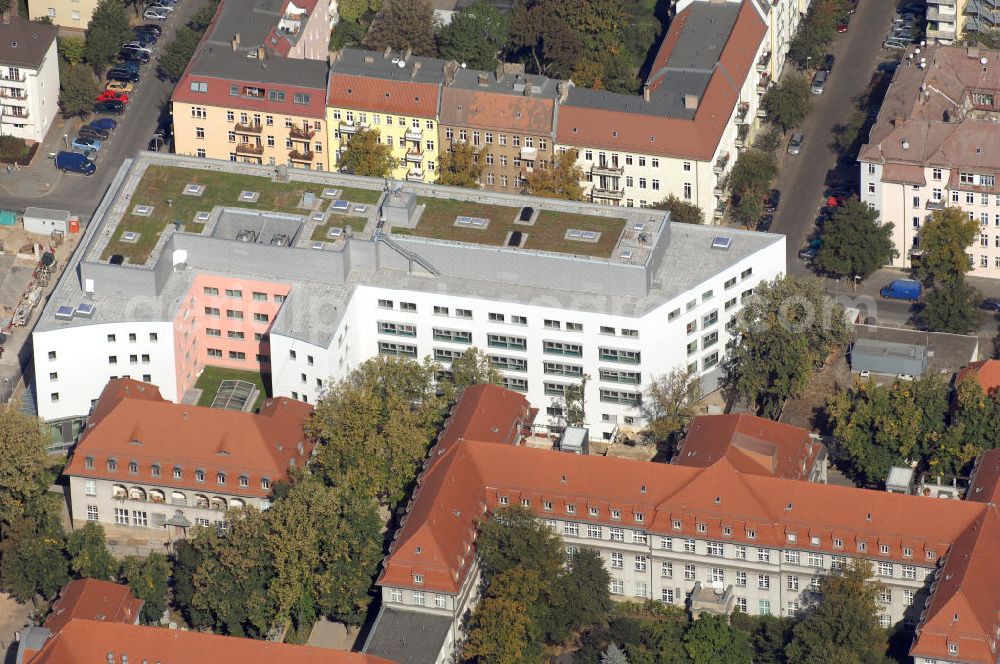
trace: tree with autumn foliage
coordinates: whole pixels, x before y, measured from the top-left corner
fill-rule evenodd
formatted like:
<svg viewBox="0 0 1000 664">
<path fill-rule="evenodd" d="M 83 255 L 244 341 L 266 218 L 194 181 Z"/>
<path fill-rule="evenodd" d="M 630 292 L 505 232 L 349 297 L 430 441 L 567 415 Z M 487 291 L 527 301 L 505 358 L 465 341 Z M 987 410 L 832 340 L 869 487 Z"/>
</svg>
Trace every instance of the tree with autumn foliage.
<svg viewBox="0 0 1000 664">
<path fill-rule="evenodd" d="M 489 150 L 488 146 L 477 151 L 469 142 L 456 142 L 447 150 L 440 153 L 437 184 L 470 188 L 479 188 L 481 177 L 485 167 L 484 161 Z"/>
<path fill-rule="evenodd" d="M 569 149 L 565 151 L 557 153 L 551 164 L 539 164 L 525 179 L 524 193 L 549 198 L 554 198 L 577 201 L 582 198 L 583 189 L 581 184 L 585 177 L 582 168 L 577 164 L 578 152 L 574 149 Z"/>
<path fill-rule="evenodd" d="M 381 142 L 379 129 L 360 129 L 347 141 L 347 145 L 340 158 L 338 166 L 341 171 L 363 176 L 384 178 L 390 176 L 396 165 L 396 161 L 392 154 L 392 149 L 388 144 Z"/>
</svg>

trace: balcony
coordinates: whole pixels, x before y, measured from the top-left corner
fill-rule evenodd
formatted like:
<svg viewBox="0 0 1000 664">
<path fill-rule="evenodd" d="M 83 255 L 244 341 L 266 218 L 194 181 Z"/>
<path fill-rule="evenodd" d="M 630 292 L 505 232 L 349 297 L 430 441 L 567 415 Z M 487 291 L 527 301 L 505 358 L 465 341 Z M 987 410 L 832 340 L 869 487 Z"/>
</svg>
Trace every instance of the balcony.
<svg viewBox="0 0 1000 664">
<path fill-rule="evenodd" d="M 723 173 L 725 170 L 729 160 L 729 155 L 730 154 L 726 153 L 721 155 L 713 165 L 713 171 L 716 173 Z"/>
<path fill-rule="evenodd" d="M 288 155 L 290 160 L 294 162 L 311 162 L 316 154 L 312 151 L 301 152 L 297 150 L 291 150 Z"/>
<path fill-rule="evenodd" d="M 593 198 L 620 200 L 624 197 L 624 193 L 623 189 L 610 189 L 595 186 L 592 190 L 591 194 Z"/>
<path fill-rule="evenodd" d="M 7 124 L 20 124 L 20 120 L 26 120 L 29 118 L 29 114 L 28 110 L 20 107 L 4 107 L 0 112 L 0 122 Z"/>
<path fill-rule="evenodd" d="M 404 135 L 405 140 L 410 141 L 414 141 L 419 142 L 423 139 L 423 134 L 422 130 L 418 129 L 411 128 L 407 129 Z"/>
<path fill-rule="evenodd" d="M 696 619 L 704 614 L 727 616 L 735 609 L 736 601 L 732 585 L 723 587 L 720 582 L 713 586 L 703 586 L 701 582 L 697 580 L 690 596 L 692 616 Z"/>
<path fill-rule="evenodd" d="M 765 119 L 767 115 L 766 111 L 763 107 L 759 107 L 756 112 L 756 117 L 760 119 Z"/>
<path fill-rule="evenodd" d="M 738 105 L 736 116 L 737 123 L 745 123 L 749 110 L 749 102 L 743 102 Z"/>
<path fill-rule="evenodd" d="M 260 134 L 262 131 L 262 125 L 259 123 L 238 123 L 235 125 L 234 132 L 242 134 Z"/>
<path fill-rule="evenodd" d="M 24 72 L 16 69 L 14 75 L 11 75 L 9 68 L 4 68 L 2 74 L 0 74 L 0 81 L 7 82 L 13 82 L 22 83 L 26 82 L 26 76 Z"/>
<path fill-rule="evenodd" d="M 0 88 L 0 98 L 10 99 L 20 101 L 27 101 L 28 97 L 25 91 L 17 88 Z"/>
<path fill-rule="evenodd" d="M 620 177 L 623 173 L 624 168 L 614 164 L 604 162 L 602 163 L 594 164 L 592 167 L 591 172 L 593 176 L 603 176 Z"/>
<path fill-rule="evenodd" d="M 414 168 L 407 171 L 406 180 L 413 182 L 424 182 L 424 174 L 423 170 Z"/>
<path fill-rule="evenodd" d="M 769 69 L 771 57 L 771 52 L 769 51 L 762 55 L 762 56 L 757 62 L 755 66 L 757 71 L 762 73 L 767 71 Z"/>
<path fill-rule="evenodd" d="M 236 152 L 242 154 L 262 155 L 265 147 L 261 144 L 256 144 L 245 142 L 236 144 Z"/>
<path fill-rule="evenodd" d="M 312 139 L 316 135 L 316 130 L 307 130 L 294 124 L 289 130 L 289 135 L 292 139 L 308 141 Z"/>
<path fill-rule="evenodd" d="M 943 210 L 946 206 L 946 202 L 942 199 L 937 200 L 929 199 L 925 201 L 925 209 L 930 210 Z"/>
<path fill-rule="evenodd" d="M 717 184 L 716 184 L 713 189 L 713 194 L 720 197 L 724 195 L 725 191 L 723 187 L 721 185 Z"/>
<path fill-rule="evenodd" d="M 748 146 L 750 125 L 742 124 L 738 126 L 737 137 L 736 135 L 735 144 L 737 148 L 744 148 Z"/>
<path fill-rule="evenodd" d="M 721 219 L 724 215 L 726 210 L 726 204 L 724 199 L 720 199 L 716 205 L 713 211 L 713 218 L 717 219 Z"/>
<path fill-rule="evenodd" d="M 419 163 L 423 160 L 424 154 L 420 149 L 410 148 L 412 149 L 408 149 L 405 155 L 406 160 L 410 162 Z"/>
<path fill-rule="evenodd" d="M 760 95 L 766 92 L 770 86 L 771 82 L 771 79 L 768 73 L 763 73 L 760 78 L 756 86 L 756 90 Z"/>
<path fill-rule="evenodd" d="M 537 158 L 537 149 L 533 147 L 520 147 L 520 158 L 525 161 L 535 161 Z"/>
<path fill-rule="evenodd" d="M 363 123 L 357 123 L 353 121 L 342 121 L 339 126 L 339 131 L 344 134 L 352 135 L 359 129 L 367 129 L 367 124 Z"/>
</svg>

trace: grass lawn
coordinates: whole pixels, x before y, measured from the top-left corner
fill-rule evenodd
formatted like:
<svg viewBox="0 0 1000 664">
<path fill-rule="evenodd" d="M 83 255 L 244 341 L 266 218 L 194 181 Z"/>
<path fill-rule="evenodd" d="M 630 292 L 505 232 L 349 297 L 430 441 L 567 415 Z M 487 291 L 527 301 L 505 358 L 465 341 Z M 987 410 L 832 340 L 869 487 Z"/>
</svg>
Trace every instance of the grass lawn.
<svg viewBox="0 0 1000 664">
<path fill-rule="evenodd" d="M 408 234 L 438 239 L 502 246 L 511 230 L 519 230 L 529 235 L 523 248 L 606 258 L 610 256 L 625 226 L 625 219 L 558 212 L 549 210 L 539 212 L 535 224 L 531 226 L 514 224 L 521 208 L 490 205 L 433 198 L 418 197 L 417 202 L 426 206 L 414 231 L 407 233 L 407 229 L 393 230 L 399 234 Z M 565 237 L 567 229 L 575 229 L 601 232 L 598 242 L 568 241 Z M 487 228 L 458 227 L 454 225 L 456 217 L 461 215 L 489 219 Z"/>
<path fill-rule="evenodd" d="M 104 261 L 114 254 L 124 255 L 132 264 L 144 264 L 165 226 L 176 220 L 182 221 L 185 231 L 199 233 L 204 225 L 192 222 L 198 211 L 211 211 L 215 205 L 230 205 L 254 209 L 302 214 L 298 206 L 304 191 L 313 191 L 318 197 L 324 188 L 320 185 L 300 182 L 278 183 L 264 177 L 250 177 L 245 175 L 157 165 L 150 165 L 132 195 L 127 209 L 115 232 L 117 236 L 107 246 L 102 256 Z M 371 204 L 377 203 L 380 191 L 348 188 L 343 190 L 342 196 L 352 202 Z M 138 204 L 152 205 L 155 209 L 150 217 L 132 216 L 132 208 Z M 182 190 L 189 183 L 206 185 L 202 197 L 185 195 Z M 248 203 L 238 200 L 242 190 L 258 191 L 260 195 L 257 203 Z M 136 243 L 125 243 L 120 240 L 121 233 L 127 230 L 137 231 L 141 235 Z"/>
<path fill-rule="evenodd" d="M 201 389 L 202 393 L 197 404 L 199 406 L 210 407 L 223 380 L 241 380 L 253 383 L 258 387 L 259 394 L 251 411 L 257 412 L 270 393 L 269 378 L 266 382 L 264 375 L 257 372 L 211 366 L 205 366 L 195 385 L 196 389 Z"/>
</svg>

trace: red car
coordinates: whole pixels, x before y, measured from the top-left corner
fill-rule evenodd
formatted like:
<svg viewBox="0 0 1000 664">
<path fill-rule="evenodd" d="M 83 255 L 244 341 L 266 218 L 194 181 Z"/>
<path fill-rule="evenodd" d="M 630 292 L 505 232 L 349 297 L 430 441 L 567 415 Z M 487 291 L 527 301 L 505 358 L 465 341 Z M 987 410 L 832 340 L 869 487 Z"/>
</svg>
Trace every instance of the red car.
<svg viewBox="0 0 1000 664">
<path fill-rule="evenodd" d="M 96 99 L 97 102 L 110 101 L 115 101 L 120 102 L 123 104 L 127 104 L 129 100 L 128 94 L 111 90 L 104 90 Z"/>
<path fill-rule="evenodd" d="M 846 33 L 848 30 L 848 24 L 845 20 L 837 25 L 836 30 L 839 33 Z"/>
</svg>

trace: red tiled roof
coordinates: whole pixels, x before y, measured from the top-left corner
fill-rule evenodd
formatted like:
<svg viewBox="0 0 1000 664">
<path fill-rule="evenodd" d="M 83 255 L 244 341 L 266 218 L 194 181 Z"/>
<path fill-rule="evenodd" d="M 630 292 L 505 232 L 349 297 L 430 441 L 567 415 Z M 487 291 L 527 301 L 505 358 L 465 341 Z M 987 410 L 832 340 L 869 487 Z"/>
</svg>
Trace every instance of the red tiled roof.
<svg viewBox="0 0 1000 664">
<path fill-rule="evenodd" d="M 973 362 L 959 371 L 956 378 L 956 384 L 968 376 L 972 376 L 979 384 L 985 394 L 992 395 L 996 393 L 1000 388 L 1000 360 L 994 360 L 989 360 Z"/>
<path fill-rule="evenodd" d="M 74 619 L 53 635 L 37 653 L 25 664 L 106 664 L 112 656 L 116 664 L 123 661 L 125 655 L 130 663 L 152 662 L 187 664 L 217 664 L 228 661 L 251 664 L 394 664 L 389 660 L 368 655 L 322 648 L 216 635 L 207 633 L 136 625 L 129 625 Z"/>
<path fill-rule="evenodd" d="M 713 158 L 739 98 L 739 88 L 752 70 L 758 48 L 768 29 L 751 2 L 743 2 L 732 31 L 720 55 L 718 63 L 701 98 L 693 121 L 659 115 L 592 108 L 565 103 L 560 106 L 557 127 L 557 142 L 564 145 L 594 147 L 668 156 L 683 157 L 705 161 Z M 653 72 L 665 63 L 677 42 L 690 7 L 675 17 L 656 57 Z"/>
<path fill-rule="evenodd" d="M 552 98 L 518 95 L 508 93 L 450 87 L 446 86 L 442 93 L 441 114 L 440 123 L 447 125 L 477 127 L 489 130 L 504 131 L 544 135 L 551 135 L 554 120 L 553 113 L 555 102 Z"/>
<path fill-rule="evenodd" d="M 673 462 L 677 464 L 705 468 L 725 456 L 737 470 L 744 473 L 771 475 L 788 479 L 808 480 L 822 446 L 811 439 L 809 432 L 801 428 L 746 414 L 699 416 L 694 418 Z"/>
<path fill-rule="evenodd" d="M 306 87 L 287 84 L 266 83 L 250 80 L 223 79 L 192 72 L 189 67 L 173 90 L 171 101 L 209 107 L 217 107 L 255 112 L 324 119 L 326 106 L 325 91 L 322 87 Z M 255 85 L 269 90 L 278 89 L 285 92 L 284 101 L 273 101 L 266 98 L 251 98 L 241 94 L 234 96 L 230 94 L 230 85 L 244 85 Z M 193 82 L 207 82 L 207 92 L 195 92 L 190 89 Z M 309 104 L 293 103 L 296 93 L 309 94 Z"/>
<path fill-rule="evenodd" d="M 126 624 L 137 624 L 144 601 L 133 596 L 128 586 L 95 579 L 80 579 L 72 581 L 63 587 L 57 600 L 53 603 L 51 612 L 43 625 L 54 633 L 60 630 L 73 619 L 81 619 Z"/>
<path fill-rule="evenodd" d="M 340 73 L 331 70 L 329 79 L 326 105 L 336 107 L 430 118 L 436 118 L 438 111 L 438 94 L 439 84 L 383 79 L 375 76 L 364 76 Z"/>
<path fill-rule="evenodd" d="M 221 491 L 226 494 L 259 497 L 270 496 L 270 489 L 261 488 L 261 479 L 266 478 L 272 483 L 285 478 L 290 464 L 305 465 L 313 446 L 304 433 L 303 424 L 313 410 L 308 404 L 281 397 L 267 401 L 258 415 L 171 403 L 162 399 L 155 387 L 129 379 L 115 379 L 108 383 L 95 409 L 95 413 L 65 470 L 66 475 L 143 483 L 195 491 Z M 195 469 L 205 471 L 205 482 L 195 481 Z M 225 486 L 217 484 L 216 473 L 226 474 Z M 181 467 L 182 479 L 173 479 L 174 466 Z M 129 463 L 138 462 L 138 473 L 129 473 Z M 248 487 L 239 487 L 239 476 L 248 477 Z M 107 461 L 113 458 L 118 468 L 109 471 Z M 154 464 L 159 466 L 159 477 L 153 475 Z M 87 458 L 93 459 L 92 468 L 87 467 Z"/>
</svg>

